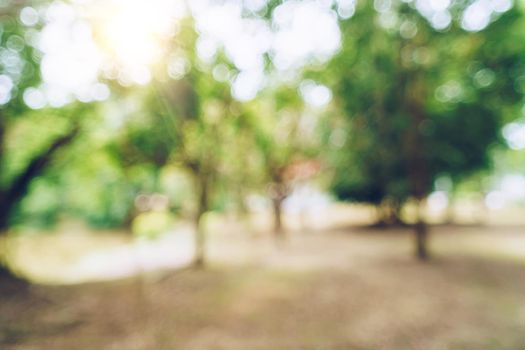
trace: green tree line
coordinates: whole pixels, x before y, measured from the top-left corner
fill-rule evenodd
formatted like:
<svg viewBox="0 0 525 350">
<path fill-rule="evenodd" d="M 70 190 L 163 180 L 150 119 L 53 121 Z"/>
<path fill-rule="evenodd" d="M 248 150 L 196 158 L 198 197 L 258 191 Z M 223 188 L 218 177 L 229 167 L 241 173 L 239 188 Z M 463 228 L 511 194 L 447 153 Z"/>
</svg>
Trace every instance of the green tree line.
<svg viewBox="0 0 525 350">
<path fill-rule="evenodd" d="M 168 196 L 174 212 L 188 211 L 195 225 L 196 265 L 204 265 L 206 233 L 203 218 L 209 211 L 233 205 L 240 211 L 246 210 L 246 196 L 252 192 L 267 196 L 274 215 L 274 230 L 279 240 L 285 236 L 282 219 L 283 201 L 291 194 L 300 164 L 313 164 L 328 182 L 327 189 L 341 200 L 371 204 L 379 208 L 381 223 L 389 225 L 403 221 L 401 210 L 411 200 L 419 207 L 414 230 L 415 253 L 420 260 L 429 257 L 425 219 L 421 210 L 438 177 L 448 176 L 455 184 L 479 171 L 490 169 L 494 149 L 502 149 L 501 127 L 520 116 L 525 88 L 525 58 L 524 21 L 520 2 L 509 8 L 493 6 L 484 24 L 469 20 L 475 1 L 452 1 L 442 9 L 421 8 L 419 1 L 338 1 L 331 2 L 330 15 L 336 16 L 341 38 L 339 50 L 329 59 L 307 61 L 294 72 L 294 79 L 286 79 L 270 51 L 263 53 L 266 84 L 251 100 L 235 99 L 231 80 L 241 71 L 223 49 L 209 62 L 202 62 L 197 53 L 200 34 L 191 15 L 181 21 L 149 83 L 141 86 L 128 86 L 108 77 L 99 78 L 112 90 L 110 99 L 100 102 L 71 101 L 60 107 L 30 108 L 24 98 L 30 88 L 42 83 L 42 54 L 29 38 L 42 29 L 42 22 L 29 26 L 19 21 L 21 11 L 31 5 L 44 9 L 49 3 L 27 4 L 18 1 L 8 2 L 1 8 L 0 47 L 0 232 L 7 236 L 14 225 L 26 222 L 53 224 L 64 215 L 81 218 L 93 225 L 127 226 L 136 214 L 135 198 L 142 193 L 162 193 Z M 242 16 L 263 21 L 274 29 L 275 13 L 290 1 L 270 1 L 258 11 L 246 11 Z M 307 82 L 320 88 L 333 99 L 319 108 L 314 108 L 301 91 Z M 175 168 L 187 178 L 188 188 L 168 188 L 165 179 Z M 112 122 L 107 116 L 117 110 L 122 119 Z M 166 74 L 176 63 L 177 75 Z M 10 269 L 5 261 L 3 271 Z"/>
</svg>

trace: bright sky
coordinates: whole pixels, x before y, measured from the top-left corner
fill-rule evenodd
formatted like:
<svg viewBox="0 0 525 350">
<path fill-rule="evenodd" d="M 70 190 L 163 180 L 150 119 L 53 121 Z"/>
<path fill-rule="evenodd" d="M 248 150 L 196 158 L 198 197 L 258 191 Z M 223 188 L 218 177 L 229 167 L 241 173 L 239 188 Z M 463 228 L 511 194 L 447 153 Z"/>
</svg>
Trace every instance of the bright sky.
<svg viewBox="0 0 525 350">
<path fill-rule="evenodd" d="M 109 98 L 109 88 L 98 81 L 100 76 L 116 80 L 123 85 L 147 84 L 151 81 L 151 69 L 165 54 L 166 40 L 176 34 L 177 20 L 191 13 L 195 18 L 200 37 L 197 46 L 199 58 L 204 62 L 211 63 L 218 49 L 222 48 L 240 72 L 233 77 L 227 72 L 213 71 L 217 79 L 231 79 L 233 95 L 240 100 L 251 100 L 265 84 L 265 76 L 263 72 L 263 54 L 270 53 L 278 70 L 296 70 L 309 61 L 325 61 L 339 48 L 340 38 L 336 13 L 330 9 L 331 1 L 291 1 L 279 7 L 275 12 L 272 25 L 260 19 L 242 17 L 242 11 L 256 11 L 267 5 L 264 0 L 229 1 L 191 0 L 187 9 L 182 0 L 75 0 L 71 4 L 56 0 L 46 9 L 38 11 L 28 6 L 20 12 L 20 21 L 30 28 L 41 21 L 44 27 L 34 40 L 34 44 L 43 52 L 42 65 L 43 85 L 27 89 L 24 94 L 25 101 L 31 108 L 41 108 L 47 105 L 59 107 L 75 99 L 86 102 Z M 174 62 L 168 68 L 168 74 L 176 79 L 185 73 L 184 62 Z M 0 82 L 6 91 L 9 86 L 5 76 Z M 314 105 L 323 103 L 314 100 Z M 3 91 L 0 86 L 0 100 Z"/>
<path fill-rule="evenodd" d="M 41 108 L 48 105 L 59 107 L 75 99 L 86 102 L 107 99 L 110 93 L 109 88 L 98 80 L 102 77 L 116 80 L 123 85 L 142 85 L 150 82 L 153 66 L 165 55 L 166 41 L 177 32 L 177 20 L 191 13 L 194 17 L 200 35 L 197 46 L 199 58 L 204 62 L 211 62 L 221 47 L 240 72 L 234 76 L 223 66 L 213 69 L 213 76 L 219 80 L 231 80 L 233 96 L 240 100 L 250 100 L 269 82 L 263 71 L 263 54 L 268 53 L 272 58 L 280 77 L 291 76 L 306 63 L 327 61 L 340 47 L 340 34 L 336 18 L 350 18 L 355 10 L 355 0 L 290 0 L 279 6 L 274 12 L 271 23 L 252 17 L 242 16 L 243 12 L 258 11 L 266 6 L 266 0 L 75 0 L 69 3 L 56 0 L 46 9 L 24 8 L 20 14 L 20 21 L 29 28 L 43 22 L 44 27 L 41 33 L 29 31 L 28 39 L 43 52 L 41 69 L 44 80 L 42 85 L 27 89 L 24 93 L 25 102 L 32 108 Z M 496 15 L 508 10 L 512 5 L 512 0 L 476 0 L 466 10 L 460 20 L 464 30 L 477 31 L 484 29 Z M 443 30 L 451 24 L 450 0 L 398 0 L 412 3 L 436 29 Z M 15 41 L 10 48 L 0 53 L 0 61 L 11 65 L 13 74 L 0 74 L 0 105 L 9 101 L 17 66 L 12 62 L 20 61 Z M 308 82 L 301 85 L 301 93 L 311 105 L 320 106 L 330 101 L 331 93 L 327 88 Z M 396 0 L 375 0 L 374 5 L 379 14 L 380 23 L 385 26 L 398 25 L 392 7 Z M 173 78 L 180 78 L 187 72 L 187 63 L 175 59 L 170 64 L 166 73 Z"/>
</svg>

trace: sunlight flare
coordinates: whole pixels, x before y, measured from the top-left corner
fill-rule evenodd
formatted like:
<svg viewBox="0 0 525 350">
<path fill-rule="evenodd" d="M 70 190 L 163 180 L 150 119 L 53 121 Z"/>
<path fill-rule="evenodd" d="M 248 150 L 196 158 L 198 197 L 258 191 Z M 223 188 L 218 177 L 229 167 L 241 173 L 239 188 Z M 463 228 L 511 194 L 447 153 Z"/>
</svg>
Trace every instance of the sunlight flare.
<svg viewBox="0 0 525 350">
<path fill-rule="evenodd" d="M 177 31 L 177 21 L 187 13 L 181 1 L 155 0 L 148 1 L 136 0 L 129 1 L 117 0 L 108 1 L 94 1 L 90 6 L 90 16 L 93 22 L 95 39 L 105 53 L 109 55 L 109 63 L 104 69 L 104 73 L 110 77 L 117 77 L 120 83 L 128 84 L 132 83 L 145 84 L 150 81 L 150 70 L 152 66 L 160 61 L 169 47 L 169 41 Z"/>
</svg>

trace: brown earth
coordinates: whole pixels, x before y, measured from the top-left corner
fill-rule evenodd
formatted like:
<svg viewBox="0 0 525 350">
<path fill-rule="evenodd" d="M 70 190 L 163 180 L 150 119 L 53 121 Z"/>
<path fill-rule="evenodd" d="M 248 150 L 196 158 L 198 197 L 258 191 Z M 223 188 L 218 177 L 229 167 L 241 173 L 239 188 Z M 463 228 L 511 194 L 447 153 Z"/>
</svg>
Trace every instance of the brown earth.
<svg viewBox="0 0 525 350">
<path fill-rule="evenodd" d="M 186 270 L 153 274 L 121 281 L 70 286 L 38 286 L 23 294 L 6 296 L 0 301 L 0 348 L 8 350 L 53 349 L 149 349 L 216 350 L 325 349 L 525 349 L 525 235 L 520 227 L 458 227 L 442 226 L 433 228 L 432 244 L 434 259 L 427 263 L 416 262 L 410 255 L 411 237 L 405 229 L 382 231 L 370 229 L 348 228 L 319 232 L 294 232 L 286 246 L 275 249 L 267 236 L 248 237 L 229 235 L 211 240 L 211 265 L 203 271 Z M 242 253 L 242 262 L 227 256 L 235 249 Z M 223 260 L 217 252 L 222 244 L 230 248 Z M 246 259 L 252 253 L 253 259 Z"/>
</svg>

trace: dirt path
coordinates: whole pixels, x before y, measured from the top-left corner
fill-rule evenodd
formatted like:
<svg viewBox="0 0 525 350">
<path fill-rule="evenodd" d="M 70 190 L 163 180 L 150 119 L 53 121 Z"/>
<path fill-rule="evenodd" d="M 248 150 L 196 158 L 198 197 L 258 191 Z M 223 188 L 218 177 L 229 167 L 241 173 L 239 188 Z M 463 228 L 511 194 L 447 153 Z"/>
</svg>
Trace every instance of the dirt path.
<svg viewBox="0 0 525 350">
<path fill-rule="evenodd" d="M 417 263 L 410 258 L 410 236 L 401 232 L 378 232 L 356 229 L 294 235 L 286 248 L 276 250 L 266 238 L 236 239 L 228 245 L 230 252 L 220 247 L 228 243 L 225 236 L 214 239 L 210 251 L 215 263 L 206 271 L 188 271 L 116 282 L 66 287 L 38 288 L 30 299 L 13 297 L 0 303 L 0 348 L 13 350 L 46 349 L 178 349 L 186 350 L 289 349 L 521 349 L 525 343 L 525 238 L 517 229 L 445 228 L 436 228 L 433 244 L 437 259 L 427 264 Z M 231 256 L 238 249 L 237 260 Z"/>
</svg>

